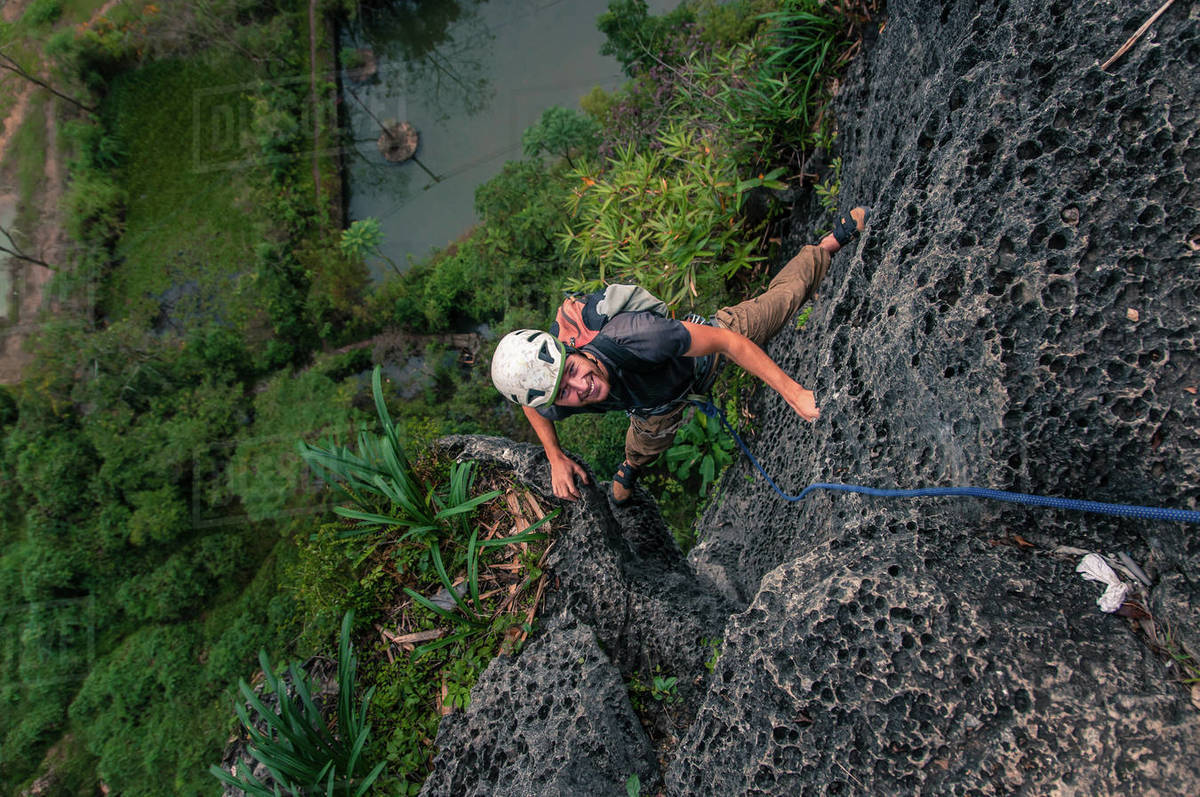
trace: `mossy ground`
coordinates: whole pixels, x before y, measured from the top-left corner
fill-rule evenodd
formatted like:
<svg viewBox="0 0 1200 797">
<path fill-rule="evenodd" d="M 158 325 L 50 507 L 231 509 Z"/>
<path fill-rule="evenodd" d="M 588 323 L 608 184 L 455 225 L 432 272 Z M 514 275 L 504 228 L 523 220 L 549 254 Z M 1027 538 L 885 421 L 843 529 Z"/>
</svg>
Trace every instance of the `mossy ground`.
<svg viewBox="0 0 1200 797">
<path fill-rule="evenodd" d="M 108 127 L 125 148 L 125 162 L 119 177 L 128 197 L 125 232 L 117 249 L 118 261 L 100 300 L 105 316 L 150 322 L 164 309 L 188 324 L 217 318 L 246 319 L 254 300 L 246 274 L 252 270 L 260 215 L 243 171 L 256 152 L 247 128 L 251 112 L 243 92 L 245 67 L 232 59 L 215 65 L 197 60 L 172 59 L 148 65 L 115 78 L 104 108 Z"/>
</svg>

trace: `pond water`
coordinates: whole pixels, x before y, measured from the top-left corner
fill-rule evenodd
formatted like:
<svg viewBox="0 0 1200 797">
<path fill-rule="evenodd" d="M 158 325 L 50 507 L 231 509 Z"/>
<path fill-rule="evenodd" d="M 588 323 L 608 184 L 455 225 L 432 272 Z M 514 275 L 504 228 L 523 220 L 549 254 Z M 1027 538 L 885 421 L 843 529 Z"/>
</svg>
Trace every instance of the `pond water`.
<svg viewBox="0 0 1200 797">
<path fill-rule="evenodd" d="M 421 3 L 395 2 L 383 10 L 365 9 L 359 27 L 342 32 L 341 48 L 371 47 L 379 70 L 372 80 L 360 84 L 343 77 L 343 107 L 354 141 L 344 160 L 350 221 L 371 217 L 380 219 L 385 240 L 381 251 L 401 268 L 460 237 L 477 220 L 473 209 L 475 188 L 499 172 L 505 161 L 522 157 L 520 134 L 553 104 L 578 110 L 578 99 L 597 85 L 610 90 L 625 81 L 617 60 L 598 54 L 605 38 L 596 28 L 596 18 L 607 10 L 608 0 L 427 0 Z M 409 121 L 421 135 L 415 161 L 388 164 L 378 152 L 379 122 Z M 677 0 L 649 2 L 651 13 L 659 14 L 675 6 Z M 391 268 L 376 259 L 371 265 L 373 278 L 380 281 Z"/>
</svg>

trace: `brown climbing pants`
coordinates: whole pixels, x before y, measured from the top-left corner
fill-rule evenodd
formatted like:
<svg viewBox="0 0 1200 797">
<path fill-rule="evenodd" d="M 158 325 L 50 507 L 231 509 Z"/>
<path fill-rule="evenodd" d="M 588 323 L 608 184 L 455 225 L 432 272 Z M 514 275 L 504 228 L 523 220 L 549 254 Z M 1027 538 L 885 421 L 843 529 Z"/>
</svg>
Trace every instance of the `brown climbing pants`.
<svg viewBox="0 0 1200 797">
<path fill-rule="evenodd" d="M 771 281 L 767 289 L 756 297 L 718 311 L 714 317 L 715 323 L 745 336 L 761 347 L 777 334 L 797 310 L 807 301 L 811 300 L 827 271 L 830 263 L 830 254 L 819 246 L 807 245 L 787 263 Z M 682 423 L 687 403 L 681 402 L 665 413 L 648 416 L 631 414 L 625 445 L 626 461 L 637 467 L 646 465 L 671 445 L 675 432 Z"/>
</svg>

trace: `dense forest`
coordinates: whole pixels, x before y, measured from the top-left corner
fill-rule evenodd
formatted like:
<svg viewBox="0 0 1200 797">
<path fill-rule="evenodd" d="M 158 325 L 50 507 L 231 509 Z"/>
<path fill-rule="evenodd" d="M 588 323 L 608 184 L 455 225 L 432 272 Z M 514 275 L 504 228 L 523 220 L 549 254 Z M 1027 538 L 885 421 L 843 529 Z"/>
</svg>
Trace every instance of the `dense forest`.
<svg viewBox="0 0 1200 797">
<path fill-rule="evenodd" d="M 466 704 L 473 680 L 499 650 L 514 651 L 534 629 L 555 514 L 503 476 L 440 456 L 435 440 L 448 433 L 479 432 L 531 440 L 522 416 L 498 398 L 488 379 L 487 344 L 467 357 L 455 349 L 453 333 L 545 325 L 564 289 L 589 289 L 608 281 L 638 281 L 680 312 L 714 307 L 766 280 L 775 222 L 799 190 L 814 190 L 827 211 L 838 206 L 837 130 L 823 105 L 872 8 L 850 0 L 689 0 L 664 16 L 650 15 L 643 0 L 613 0 L 597 23 L 629 80 L 618 91 L 593 90 L 575 110 L 551 106 L 522 138 L 524 152 L 474 193 L 478 222 L 457 241 L 377 285 L 368 278 L 380 237 L 372 219 L 345 220 L 337 143 L 344 133 L 338 103 L 346 54 L 337 46 L 337 28 L 371 14 L 376 0 L 195 0 L 179 3 L 32 0 L 0 25 L 1 116 L 28 109 L 0 163 L 0 176 L 18 199 L 0 242 L 14 263 L 33 262 L 52 271 L 20 381 L 0 389 L 0 777 L 5 794 L 212 794 L 221 786 L 210 771 L 243 724 L 236 711 L 258 692 L 280 691 L 281 662 L 340 662 L 343 702 L 333 746 L 363 744 L 345 759 L 314 742 L 302 767 L 276 779 L 284 788 L 415 794 L 427 773 L 439 716 Z M 698 417 L 648 478 L 682 544 L 731 445 Z M 624 417 L 563 424 L 563 444 L 606 475 L 620 462 Z M 194 169 L 197 121 L 216 102 L 233 103 L 247 127 L 208 154 L 235 169 Z M 424 350 L 429 378 L 404 391 L 371 368 L 395 350 Z M 472 0 L 399 3 L 414 25 L 442 31 Z M 57 218 L 43 215 L 48 161 L 61 163 Z M 749 386 L 729 373 L 717 394 L 735 414 Z M 65 243 L 47 248 L 37 229 L 57 223 Z"/>
</svg>

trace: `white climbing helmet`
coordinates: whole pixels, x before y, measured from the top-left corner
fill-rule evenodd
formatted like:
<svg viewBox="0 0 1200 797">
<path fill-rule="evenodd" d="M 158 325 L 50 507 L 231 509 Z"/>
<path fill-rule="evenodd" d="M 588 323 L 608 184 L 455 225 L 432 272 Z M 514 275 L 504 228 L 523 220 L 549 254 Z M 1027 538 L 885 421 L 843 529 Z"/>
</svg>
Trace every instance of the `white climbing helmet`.
<svg viewBox="0 0 1200 797">
<path fill-rule="evenodd" d="M 492 358 L 491 376 L 496 389 L 508 399 L 518 404 L 535 408 L 551 404 L 557 397 L 567 357 L 565 345 L 547 332 L 527 329 L 510 332 L 499 343 Z"/>
</svg>

